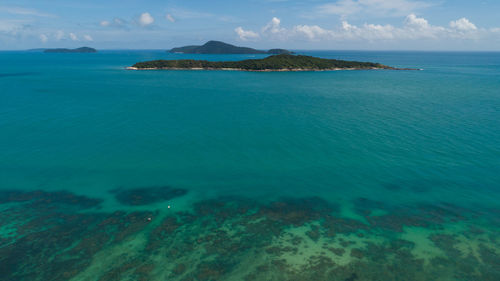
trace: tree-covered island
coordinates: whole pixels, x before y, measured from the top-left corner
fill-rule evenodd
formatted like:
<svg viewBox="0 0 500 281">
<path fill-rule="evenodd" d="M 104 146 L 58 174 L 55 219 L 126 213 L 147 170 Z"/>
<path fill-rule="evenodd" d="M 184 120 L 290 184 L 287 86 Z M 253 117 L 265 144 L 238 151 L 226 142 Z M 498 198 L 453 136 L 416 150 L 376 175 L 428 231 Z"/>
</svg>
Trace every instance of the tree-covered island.
<svg viewBox="0 0 500 281">
<path fill-rule="evenodd" d="M 48 49 L 44 49 L 43 52 L 46 53 L 96 53 L 97 51 L 96 49 L 88 47 L 79 47 L 81 48 L 71 49 L 64 48 Z"/>
<path fill-rule="evenodd" d="M 255 49 L 247 47 L 241 47 L 229 44 L 224 42 L 211 40 L 213 41 L 209 41 L 203 45 L 193 45 L 181 47 L 177 47 L 170 50 L 167 52 L 173 53 L 196 54 L 292 54 L 293 52 L 283 49 L 272 49 L 267 51 Z"/>
<path fill-rule="evenodd" d="M 316 71 L 339 70 L 360 70 L 377 69 L 400 70 L 410 70 L 387 66 L 379 63 L 350 61 L 318 58 L 310 56 L 300 55 L 281 54 L 271 56 L 261 59 L 250 59 L 238 61 L 217 61 L 195 60 L 185 59 L 187 60 L 157 60 L 137 63 L 127 69 L 138 70 L 158 70 L 162 69 L 167 70 L 231 70 L 254 71 Z"/>
</svg>

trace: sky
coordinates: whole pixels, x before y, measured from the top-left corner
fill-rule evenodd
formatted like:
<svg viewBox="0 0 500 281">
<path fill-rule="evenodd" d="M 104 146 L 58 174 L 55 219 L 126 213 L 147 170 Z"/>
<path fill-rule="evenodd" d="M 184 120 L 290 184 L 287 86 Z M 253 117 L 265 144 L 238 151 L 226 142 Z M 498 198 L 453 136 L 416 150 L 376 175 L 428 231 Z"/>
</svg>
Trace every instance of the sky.
<svg viewBox="0 0 500 281">
<path fill-rule="evenodd" d="M 83 1 L 63 0 L 0 0 L 0 50 L 15 50 L 35 48 L 72 47 L 88 46 L 100 49 L 163 49 L 192 44 L 202 44 L 209 40 L 219 40 L 238 45 L 263 49 L 270 48 L 329 50 L 438 50 L 475 51 L 500 51 L 500 0 L 341 0 L 207 0 L 87 0 Z"/>
</svg>

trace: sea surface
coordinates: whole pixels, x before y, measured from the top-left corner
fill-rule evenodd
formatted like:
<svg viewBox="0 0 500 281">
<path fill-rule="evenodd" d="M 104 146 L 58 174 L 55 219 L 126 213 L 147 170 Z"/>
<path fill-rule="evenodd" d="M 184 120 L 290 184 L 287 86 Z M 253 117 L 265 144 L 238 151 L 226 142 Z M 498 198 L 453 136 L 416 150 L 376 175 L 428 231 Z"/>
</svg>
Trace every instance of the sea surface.
<svg viewBox="0 0 500 281">
<path fill-rule="evenodd" d="M 39 52 L 0 51 L 0 280 L 337 280 L 342 281 L 389 280 L 500 280 L 500 53 L 431 52 L 296 51 L 301 54 L 338 59 L 377 62 L 392 66 L 424 69 L 420 71 L 239 72 L 233 71 L 131 71 L 124 68 L 140 61 L 158 59 L 234 60 L 264 57 L 260 55 L 185 55 L 156 50 L 112 50 L 91 54 L 47 54 Z"/>
</svg>

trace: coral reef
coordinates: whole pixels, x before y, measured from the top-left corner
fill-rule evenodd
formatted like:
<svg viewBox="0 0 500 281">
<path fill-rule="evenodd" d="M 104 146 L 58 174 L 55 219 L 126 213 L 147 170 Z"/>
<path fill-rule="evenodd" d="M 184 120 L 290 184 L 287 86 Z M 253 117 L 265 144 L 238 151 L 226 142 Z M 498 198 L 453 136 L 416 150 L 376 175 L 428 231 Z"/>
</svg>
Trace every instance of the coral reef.
<svg viewBox="0 0 500 281">
<path fill-rule="evenodd" d="M 137 211 L 122 211 L 106 212 L 100 209 L 100 200 L 65 192 L 27 191 L 0 191 L 0 273 L 5 280 L 274 280 L 332 280 L 336 281 L 399 280 L 429 280 L 430 276 L 436 280 L 500 280 L 500 248 L 498 237 L 498 222 L 492 217 L 486 216 L 487 210 L 472 210 L 449 204 L 415 204 L 411 206 L 392 205 L 364 198 L 353 201 L 354 210 L 363 220 L 341 216 L 339 206 L 317 197 L 305 198 L 285 198 L 269 202 L 260 202 L 252 199 L 224 197 L 194 202 L 191 210 L 176 211 L 156 209 Z M 116 198 L 125 205 L 144 205 L 170 199 L 187 194 L 183 190 L 171 188 L 147 188 L 128 190 L 114 190 Z M 416 229 L 424 230 L 431 234 L 422 236 L 424 241 L 411 241 L 403 234 Z M 432 248 L 422 250 L 422 244 Z M 429 251 L 434 254 L 421 256 Z"/>
</svg>

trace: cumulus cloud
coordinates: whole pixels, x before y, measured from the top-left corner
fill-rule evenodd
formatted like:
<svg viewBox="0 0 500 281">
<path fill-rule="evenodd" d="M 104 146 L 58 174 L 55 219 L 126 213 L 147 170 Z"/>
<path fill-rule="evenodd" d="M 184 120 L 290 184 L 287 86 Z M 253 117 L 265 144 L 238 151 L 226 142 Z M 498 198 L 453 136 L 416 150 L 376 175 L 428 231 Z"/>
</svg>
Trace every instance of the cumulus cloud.
<svg viewBox="0 0 500 281">
<path fill-rule="evenodd" d="M 263 33 L 278 34 L 279 34 L 285 31 L 285 29 L 281 27 L 281 21 L 279 18 L 275 17 L 272 18 L 272 19 L 262 30 Z"/>
<path fill-rule="evenodd" d="M 365 40 L 369 40 L 384 39 L 382 40 L 394 39 L 395 35 L 395 27 L 391 25 L 367 24 L 360 26 L 353 25 L 347 22 L 348 21 L 343 21 L 340 29 L 337 30 L 329 31 L 336 40 L 355 40 L 361 38 Z"/>
<path fill-rule="evenodd" d="M 174 17 L 170 14 L 166 14 L 165 18 L 169 21 L 173 23 L 176 21 Z"/>
<path fill-rule="evenodd" d="M 261 31 L 262 35 L 266 37 L 275 40 L 273 39 L 280 40 L 287 40 L 290 35 L 290 31 L 285 28 L 281 26 L 281 21 L 278 17 L 273 17 L 270 22 L 263 27 Z"/>
<path fill-rule="evenodd" d="M 431 38 L 437 38 L 445 33 L 446 33 L 446 28 L 438 26 L 434 26 L 430 24 L 426 19 L 419 17 L 414 14 L 409 14 L 406 18 L 404 22 L 404 27 L 398 31 L 401 33 L 398 37 L 406 37 L 410 39 Z"/>
<path fill-rule="evenodd" d="M 42 43 L 47 43 L 49 39 L 47 35 L 43 34 L 41 34 L 40 33 L 39 38 Z"/>
<path fill-rule="evenodd" d="M 476 25 L 472 23 L 466 18 L 462 18 L 455 21 L 451 21 L 449 25 L 450 25 L 451 28 L 461 31 L 468 31 L 477 30 L 477 29 Z"/>
<path fill-rule="evenodd" d="M 406 17 L 405 22 L 406 26 L 411 27 L 409 28 L 424 29 L 429 28 L 430 25 L 426 19 L 417 17 L 415 14 L 411 14 Z"/>
<path fill-rule="evenodd" d="M 321 14 L 331 14 L 345 17 L 351 15 L 361 13 L 382 16 L 401 16 L 406 15 L 417 10 L 433 6 L 434 5 L 429 2 L 410 0 L 339 0 L 334 2 L 322 5 L 317 8 L 317 12 Z"/>
<path fill-rule="evenodd" d="M 311 40 L 315 40 L 323 38 L 327 38 L 332 36 L 332 32 L 328 30 L 322 28 L 317 25 L 298 25 L 294 27 L 293 32 L 300 35 L 300 34 Z"/>
<path fill-rule="evenodd" d="M 361 36 L 363 37 L 370 40 L 376 40 L 381 39 L 386 40 L 391 39 L 395 39 L 397 35 L 396 29 L 394 26 L 390 25 L 368 24 L 364 24 L 362 30 L 366 33 Z"/>
<path fill-rule="evenodd" d="M 79 41 L 79 40 L 76 34 L 74 33 L 69 33 L 69 38 L 73 41 Z"/>
<path fill-rule="evenodd" d="M 83 39 L 86 41 L 90 41 L 88 42 L 93 41 L 93 38 L 89 35 L 87 34 L 83 36 Z"/>
<path fill-rule="evenodd" d="M 150 25 L 154 23 L 155 19 L 152 17 L 150 13 L 146 12 L 143 12 L 139 17 L 138 21 L 139 25 L 145 27 Z"/>
<path fill-rule="evenodd" d="M 366 23 L 362 25 L 354 25 L 344 20 L 341 25 L 330 29 L 315 25 L 296 25 L 291 28 L 282 27 L 280 19 L 275 17 L 267 24 L 262 29 L 261 34 L 271 39 L 286 39 L 301 38 L 312 41 L 327 40 L 336 40 L 340 41 L 357 40 L 373 41 L 382 40 L 412 40 L 425 39 L 440 40 L 448 38 L 457 39 L 469 39 L 478 38 L 494 32 L 500 32 L 500 30 L 494 29 L 487 30 L 478 28 L 471 22 L 465 18 L 450 22 L 449 27 L 437 26 L 431 24 L 424 18 L 413 14 L 406 16 L 401 26 L 394 26 L 389 24 L 383 25 L 370 23 Z M 248 34 L 241 26 L 234 30 L 241 38 Z M 252 31 L 251 35 L 254 39 L 260 37 L 258 33 Z"/>
<path fill-rule="evenodd" d="M 235 30 L 239 38 L 239 39 L 244 41 L 256 39 L 260 37 L 259 34 L 253 31 L 247 30 L 245 30 L 241 27 L 237 27 Z"/>
</svg>

